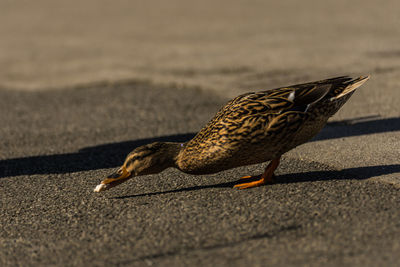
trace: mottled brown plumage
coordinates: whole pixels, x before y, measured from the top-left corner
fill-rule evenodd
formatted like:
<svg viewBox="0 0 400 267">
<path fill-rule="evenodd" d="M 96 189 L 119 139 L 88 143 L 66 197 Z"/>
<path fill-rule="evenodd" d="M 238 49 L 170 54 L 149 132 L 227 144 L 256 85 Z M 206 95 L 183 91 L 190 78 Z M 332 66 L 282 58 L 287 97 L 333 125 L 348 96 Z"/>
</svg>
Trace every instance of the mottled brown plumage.
<svg viewBox="0 0 400 267">
<path fill-rule="evenodd" d="M 240 184 L 234 187 L 246 188 L 260 185 L 268 181 L 272 181 L 273 173 L 277 166 L 281 155 L 299 145 L 306 142 L 318 133 L 325 125 L 329 117 L 336 113 L 344 103 L 348 100 L 355 90 L 367 80 L 369 76 L 353 79 L 347 76 L 343 76 L 330 79 L 295 85 L 264 91 L 247 93 L 239 96 L 228 102 L 200 132 L 191 140 L 186 143 L 154 143 L 137 148 L 128 155 L 122 167 L 115 173 L 103 181 L 94 191 L 100 191 L 110 188 L 134 176 L 157 173 L 169 167 L 175 167 L 186 173 L 195 174 L 209 174 L 240 166 L 272 161 L 263 174 L 259 176 L 257 181 Z"/>
</svg>

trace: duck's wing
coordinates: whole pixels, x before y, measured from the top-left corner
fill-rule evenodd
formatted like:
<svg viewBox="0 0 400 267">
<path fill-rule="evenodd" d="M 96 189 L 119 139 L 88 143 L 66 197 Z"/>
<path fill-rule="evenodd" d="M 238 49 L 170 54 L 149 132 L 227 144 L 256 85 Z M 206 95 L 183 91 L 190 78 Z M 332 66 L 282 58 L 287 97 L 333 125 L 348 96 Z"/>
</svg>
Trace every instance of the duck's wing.
<svg viewBox="0 0 400 267">
<path fill-rule="evenodd" d="M 239 96 L 227 103 L 215 116 L 187 145 L 194 147 L 210 147 L 217 146 L 230 148 L 249 143 L 255 143 L 262 139 L 267 135 L 274 135 L 278 134 L 287 135 L 294 132 L 300 127 L 306 116 L 306 112 L 308 105 L 320 100 L 330 91 L 331 84 L 320 84 L 316 82 L 274 89 L 268 91 L 247 93 Z"/>
</svg>

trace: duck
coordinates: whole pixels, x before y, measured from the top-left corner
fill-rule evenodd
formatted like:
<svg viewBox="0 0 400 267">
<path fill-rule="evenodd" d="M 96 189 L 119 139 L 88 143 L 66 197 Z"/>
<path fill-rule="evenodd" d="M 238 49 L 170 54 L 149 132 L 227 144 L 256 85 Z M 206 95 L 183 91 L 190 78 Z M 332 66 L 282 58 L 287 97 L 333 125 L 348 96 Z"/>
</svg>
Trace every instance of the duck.
<svg viewBox="0 0 400 267">
<path fill-rule="evenodd" d="M 225 170 L 247 165 L 269 162 L 263 173 L 259 175 L 241 177 L 240 182 L 233 186 L 238 189 L 247 189 L 274 182 L 275 177 L 274 173 L 278 166 L 282 155 L 292 149 L 306 142 L 315 136 L 326 124 L 328 119 L 332 116 L 343 106 L 356 90 L 368 80 L 370 75 L 354 78 L 347 76 L 343 76 L 255 92 L 249 92 L 236 97 L 223 106 L 209 122 L 190 140 L 184 143 L 176 142 L 156 142 L 138 147 L 128 154 L 122 166 L 99 183 L 93 191 L 98 192 L 105 191 L 134 177 L 159 173 L 168 168 L 173 167 L 187 174 L 202 175 L 217 173 Z"/>
</svg>

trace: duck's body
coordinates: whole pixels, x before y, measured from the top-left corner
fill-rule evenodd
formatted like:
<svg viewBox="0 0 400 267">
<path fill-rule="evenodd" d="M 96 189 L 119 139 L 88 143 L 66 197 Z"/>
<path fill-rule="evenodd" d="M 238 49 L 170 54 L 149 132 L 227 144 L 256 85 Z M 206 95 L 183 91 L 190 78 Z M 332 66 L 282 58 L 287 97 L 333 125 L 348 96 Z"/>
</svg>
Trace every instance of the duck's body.
<svg viewBox="0 0 400 267">
<path fill-rule="evenodd" d="M 278 165 L 280 156 L 295 147 L 306 142 L 318 133 L 325 125 L 328 119 L 339 110 L 342 105 L 350 98 L 356 88 L 362 85 L 369 77 L 362 77 L 354 79 L 347 76 L 335 78 L 274 89 L 266 91 L 246 93 L 235 98 L 226 104 L 215 116 L 193 139 L 186 143 L 160 143 L 144 146 L 136 149 L 128 156 L 124 164 L 117 173 L 102 182 L 103 188 L 95 188 L 100 191 L 128 179 L 127 175 L 139 175 L 159 172 L 168 167 L 175 167 L 186 173 L 195 174 L 209 174 L 240 166 L 272 161 L 259 181 L 238 185 L 239 188 L 253 187 L 271 180 L 275 169 Z M 142 164 L 152 166 L 142 171 L 135 171 Z M 141 164 L 136 158 L 149 157 L 148 162 Z M 136 162 L 136 166 L 129 170 L 129 163 Z M 126 171 L 125 175 L 121 175 L 123 167 Z M 142 154 L 146 156 L 137 157 Z"/>
<path fill-rule="evenodd" d="M 178 156 L 177 165 L 182 171 L 195 174 L 206 174 L 245 165 L 265 162 L 276 158 L 295 147 L 307 141 L 317 134 L 325 125 L 329 117 L 336 113 L 352 94 L 353 90 L 337 99 L 332 98 L 342 93 L 346 87 L 363 80 L 353 80 L 347 76 L 336 78 L 253 93 L 247 93 L 239 96 L 232 100 L 219 111 L 216 115 L 194 138 L 185 144 Z"/>
</svg>

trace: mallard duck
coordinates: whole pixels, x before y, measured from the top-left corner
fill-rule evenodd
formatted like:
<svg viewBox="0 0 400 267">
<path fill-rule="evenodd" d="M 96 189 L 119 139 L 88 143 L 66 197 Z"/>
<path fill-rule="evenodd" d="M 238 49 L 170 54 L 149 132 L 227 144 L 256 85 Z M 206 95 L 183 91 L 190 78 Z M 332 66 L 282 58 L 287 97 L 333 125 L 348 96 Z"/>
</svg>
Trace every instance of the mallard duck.
<svg viewBox="0 0 400 267">
<path fill-rule="evenodd" d="M 200 175 L 215 173 L 236 167 L 270 161 L 264 172 L 257 176 L 245 176 L 234 187 L 240 189 L 250 188 L 273 182 L 275 170 L 278 166 L 282 154 L 308 141 L 323 128 L 329 117 L 336 113 L 355 91 L 359 87 L 368 80 L 370 76 L 363 76 L 354 79 L 348 76 L 342 76 L 334 78 L 284 87 L 258 92 L 251 92 L 240 95 L 228 102 L 200 132 L 191 140 L 185 143 L 163 142 L 157 142 L 139 147 L 130 152 L 121 167 L 105 179 L 95 188 L 95 192 L 106 190 L 128 180 L 132 177 L 159 173 L 169 167 L 174 167 L 185 173 Z"/>
</svg>

